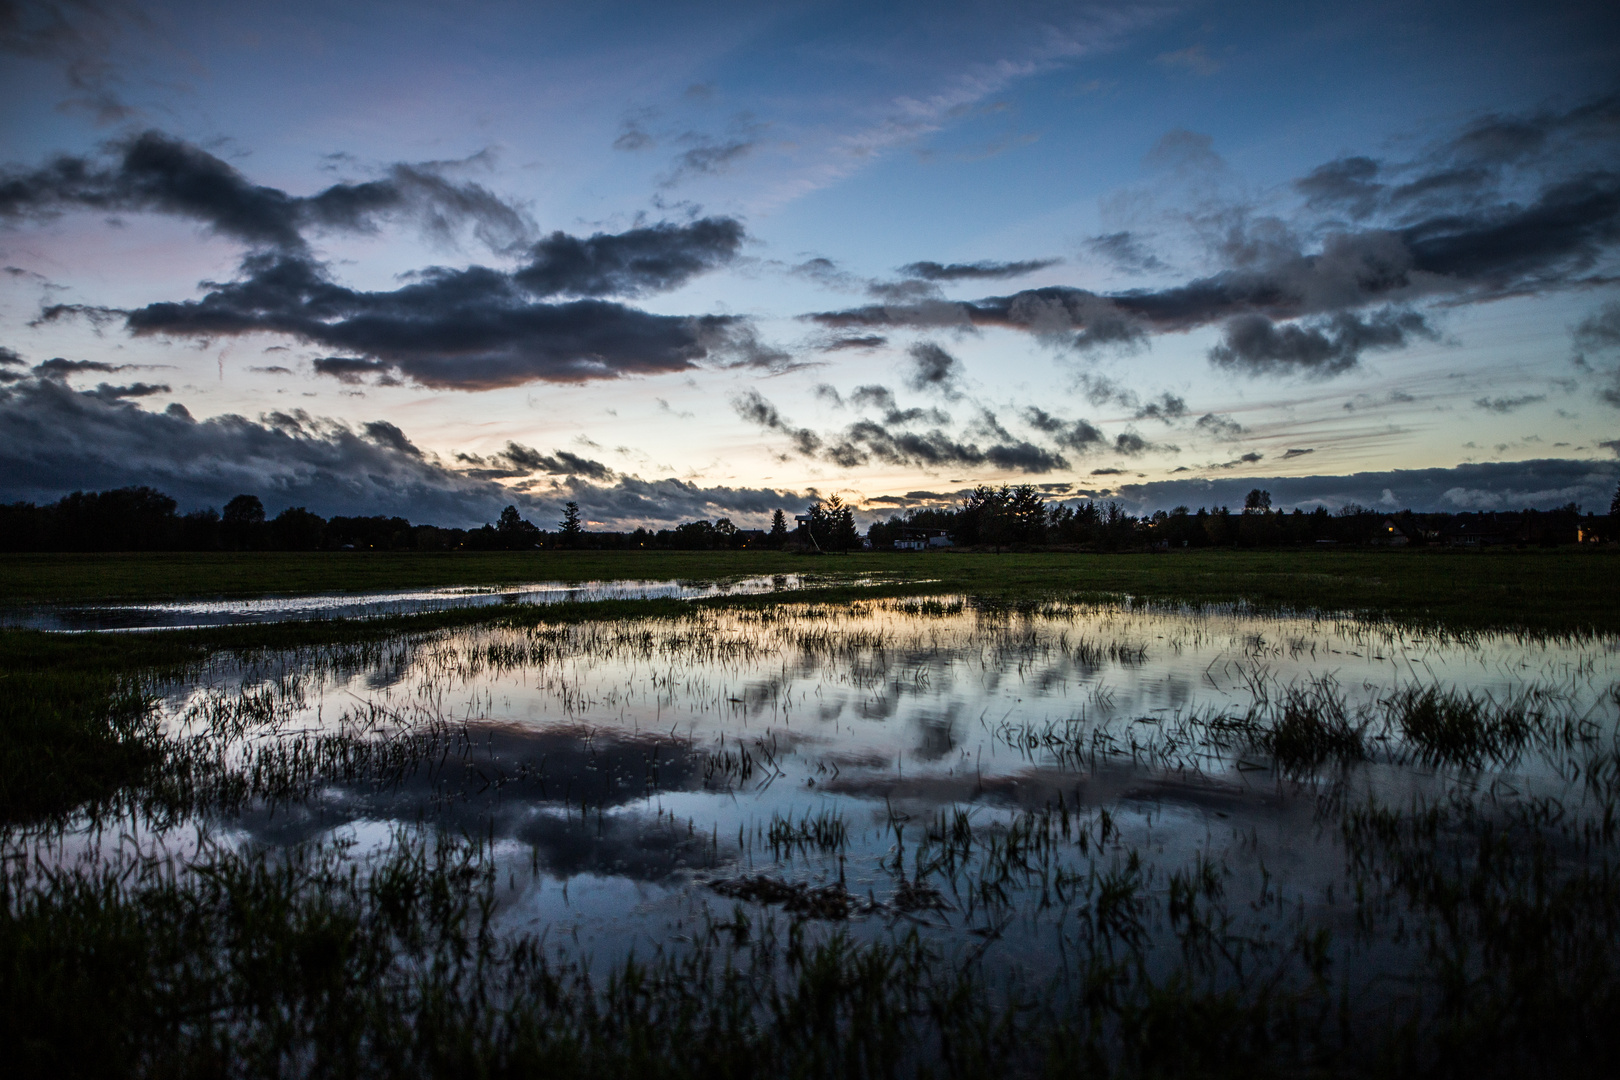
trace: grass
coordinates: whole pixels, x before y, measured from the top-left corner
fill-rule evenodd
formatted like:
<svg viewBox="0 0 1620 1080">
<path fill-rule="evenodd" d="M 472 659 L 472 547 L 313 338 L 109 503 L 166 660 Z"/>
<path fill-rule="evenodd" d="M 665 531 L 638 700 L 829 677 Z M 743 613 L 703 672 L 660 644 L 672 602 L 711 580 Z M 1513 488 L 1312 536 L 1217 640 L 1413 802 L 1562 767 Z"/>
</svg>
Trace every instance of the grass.
<svg viewBox="0 0 1620 1080">
<path fill-rule="evenodd" d="M 877 554 L 820 557 L 770 552 L 566 552 L 412 554 L 369 553 L 71 554 L 13 555 L 0 563 L 0 604 L 117 601 L 363 591 L 419 587 L 497 585 L 550 580 L 712 578 L 797 572 L 841 576 L 880 575 L 891 582 L 861 595 L 958 594 L 1014 598 L 1061 594 L 1096 597 L 1130 596 L 1191 605 L 1243 602 L 1264 609 L 1346 611 L 1469 628 L 1519 628 L 1546 632 L 1620 631 L 1620 551 L 1553 549 L 1472 551 L 1428 550 L 1374 552 L 1298 550 L 1173 552 L 1158 554 L 963 553 Z"/>
</svg>

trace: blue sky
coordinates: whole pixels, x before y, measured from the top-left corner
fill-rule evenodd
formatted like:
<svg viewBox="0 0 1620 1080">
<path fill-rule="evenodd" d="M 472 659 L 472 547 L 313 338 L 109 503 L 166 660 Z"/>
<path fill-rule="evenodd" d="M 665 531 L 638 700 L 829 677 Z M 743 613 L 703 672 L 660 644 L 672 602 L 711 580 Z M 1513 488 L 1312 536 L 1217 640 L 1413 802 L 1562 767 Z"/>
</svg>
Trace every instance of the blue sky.
<svg viewBox="0 0 1620 1080">
<path fill-rule="evenodd" d="M 742 524 L 834 491 L 872 512 L 945 501 L 973 483 L 1039 483 L 1055 498 L 1118 498 L 1139 509 L 1225 500 L 1268 481 L 1290 504 L 1435 509 L 1608 504 L 1620 460 L 1620 21 L 1609 4 L 1006 4 L 958 5 L 112 4 L 0 3 L 0 499 L 49 499 L 71 490 L 150 482 L 192 505 L 219 505 L 239 491 L 324 512 L 387 512 L 453 525 L 487 520 L 511 501 L 545 525 L 571 497 L 602 527 L 728 516 Z"/>
</svg>

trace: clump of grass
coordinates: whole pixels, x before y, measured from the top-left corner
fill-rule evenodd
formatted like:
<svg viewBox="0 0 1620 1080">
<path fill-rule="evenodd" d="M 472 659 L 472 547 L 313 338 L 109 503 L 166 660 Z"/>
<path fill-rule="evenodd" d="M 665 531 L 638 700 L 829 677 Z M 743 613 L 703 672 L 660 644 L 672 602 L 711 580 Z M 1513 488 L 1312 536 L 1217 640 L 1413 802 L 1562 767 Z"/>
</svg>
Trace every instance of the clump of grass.
<svg viewBox="0 0 1620 1080">
<path fill-rule="evenodd" d="M 1508 761 L 1520 752 L 1540 726 L 1524 698 L 1498 703 L 1485 696 L 1431 686 L 1404 690 L 1386 702 L 1393 722 L 1427 765 L 1447 763 L 1473 768 L 1487 761 Z"/>
<path fill-rule="evenodd" d="M 1254 745 L 1271 756 L 1279 771 L 1291 774 L 1313 773 L 1330 761 L 1344 766 L 1367 758 L 1365 735 L 1367 721 L 1353 717 L 1331 679 L 1320 679 L 1304 685 L 1295 685 L 1284 688 L 1279 698 L 1261 700 L 1246 718 L 1252 726 Z"/>
<path fill-rule="evenodd" d="M 779 859 L 796 851 L 815 851 L 825 853 L 843 850 L 849 843 L 849 830 L 839 813 L 823 810 L 813 815 L 808 813 L 796 820 L 790 815 L 774 814 L 767 832 L 767 838 L 774 856 Z"/>
</svg>

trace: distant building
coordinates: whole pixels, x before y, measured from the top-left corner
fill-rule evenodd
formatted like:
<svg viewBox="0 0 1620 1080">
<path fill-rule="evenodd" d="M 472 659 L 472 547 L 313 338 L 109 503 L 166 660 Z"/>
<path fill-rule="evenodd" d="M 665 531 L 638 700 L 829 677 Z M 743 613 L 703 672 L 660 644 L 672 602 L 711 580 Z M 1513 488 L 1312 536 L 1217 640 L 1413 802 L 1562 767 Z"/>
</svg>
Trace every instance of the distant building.
<svg viewBox="0 0 1620 1080">
<path fill-rule="evenodd" d="M 953 546 L 953 540 L 944 529 L 925 529 L 906 526 L 902 528 L 901 537 L 893 543 L 893 549 L 904 551 L 920 551 L 932 548 L 940 548 Z"/>
</svg>

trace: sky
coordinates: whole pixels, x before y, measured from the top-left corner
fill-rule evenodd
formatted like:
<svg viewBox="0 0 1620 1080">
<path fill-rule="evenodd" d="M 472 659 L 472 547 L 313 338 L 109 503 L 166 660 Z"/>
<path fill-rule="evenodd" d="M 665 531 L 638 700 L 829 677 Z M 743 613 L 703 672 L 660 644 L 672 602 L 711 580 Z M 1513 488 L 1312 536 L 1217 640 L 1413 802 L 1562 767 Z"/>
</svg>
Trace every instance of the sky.
<svg viewBox="0 0 1620 1080">
<path fill-rule="evenodd" d="M 1508 511 L 1576 504 L 1603 513 L 1620 480 L 1620 17 L 1613 3 L 633 3 L 0 3 L 0 501 L 49 501 L 69 492 L 149 483 L 195 509 L 256 493 L 272 514 L 288 506 L 465 527 L 492 520 L 507 503 L 549 528 L 570 499 L 599 530 L 728 517 L 746 527 L 836 493 L 868 520 L 910 507 L 949 505 L 977 484 L 1036 484 L 1052 500 L 1115 499 L 1134 511 L 1240 503 L 1257 486 L 1282 507 Z"/>
</svg>

